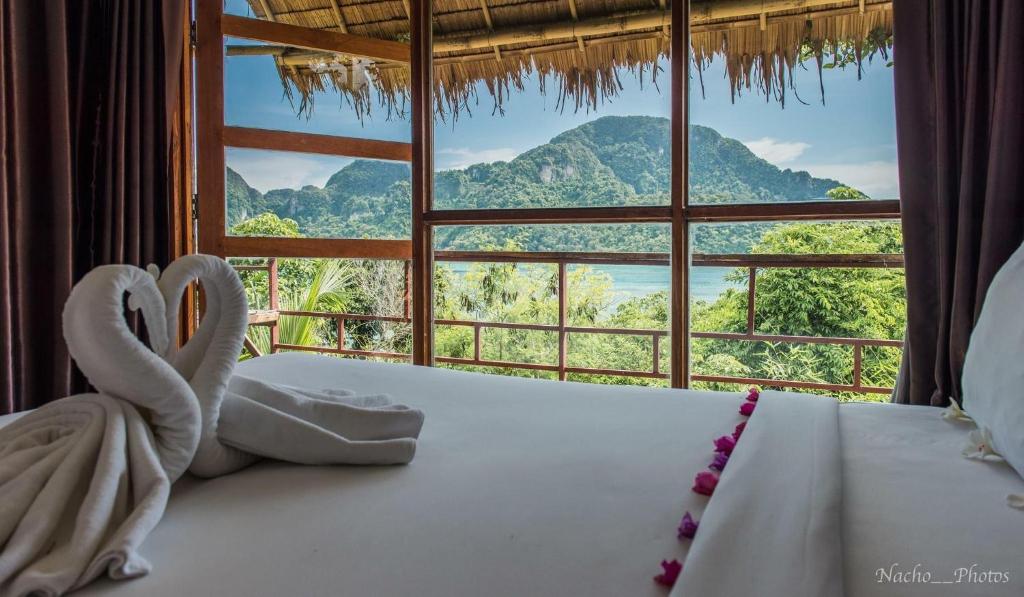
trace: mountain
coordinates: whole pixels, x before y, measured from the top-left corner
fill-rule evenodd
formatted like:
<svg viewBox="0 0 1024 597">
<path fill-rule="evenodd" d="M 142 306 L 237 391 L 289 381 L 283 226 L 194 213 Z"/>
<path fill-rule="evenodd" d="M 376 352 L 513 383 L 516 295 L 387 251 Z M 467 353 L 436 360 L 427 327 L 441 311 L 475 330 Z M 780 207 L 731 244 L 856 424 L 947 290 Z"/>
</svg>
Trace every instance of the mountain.
<svg viewBox="0 0 1024 597">
<path fill-rule="evenodd" d="M 603 117 L 557 135 L 549 142 L 507 161 L 473 165 L 463 169 L 435 173 L 435 203 L 438 208 L 576 207 L 668 204 L 670 180 L 670 120 L 656 117 Z M 305 235 L 359 238 L 407 238 L 409 234 L 410 172 L 408 164 L 357 159 L 331 176 L 324 188 L 280 189 L 261 194 L 246 183 L 235 171 L 227 170 L 228 226 L 265 212 L 296 220 Z M 842 184 L 836 181 L 815 178 L 803 171 L 782 170 L 753 154 L 746 146 L 705 126 L 690 126 L 690 200 L 694 203 L 793 201 L 824 198 L 827 191 Z M 438 228 L 437 248 L 472 249 L 512 242 L 526 250 L 667 250 L 667 227 L 662 225 L 617 226 L 503 227 L 468 227 Z"/>
</svg>

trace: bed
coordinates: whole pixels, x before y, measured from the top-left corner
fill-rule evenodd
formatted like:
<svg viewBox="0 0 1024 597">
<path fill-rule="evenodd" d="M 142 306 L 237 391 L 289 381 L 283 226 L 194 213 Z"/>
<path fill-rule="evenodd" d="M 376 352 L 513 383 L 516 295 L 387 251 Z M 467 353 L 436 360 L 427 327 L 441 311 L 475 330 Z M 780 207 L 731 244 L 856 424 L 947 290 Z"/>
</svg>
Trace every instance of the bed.
<svg viewBox="0 0 1024 597">
<path fill-rule="evenodd" d="M 286 353 L 262 357 L 238 365 L 239 373 L 274 382 L 314 388 L 342 387 L 364 392 L 386 392 L 428 414 L 413 463 L 403 467 L 306 467 L 266 461 L 234 475 L 206 481 L 185 477 L 175 485 L 165 518 L 142 546 L 155 569 L 145 578 L 119 583 L 103 579 L 80 591 L 80 595 L 336 595 L 355 596 L 552 595 L 665 595 L 668 591 L 651 581 L 662 558 L 685 558 L 687 546 L 676 539 L 676 527 L 683 510 L 697 510 L 709 502 L 690 491 L 694 473 L 707 467 L 712 440 L 734 428 L 741 394 L 605 386 L 532 380 Z M 839 406 L 842 497 L 841 527 L 842 581 L 847 596 L 902 595 L 1024 595 L 1024 513 L 1005 505 L 1006 494 L 1024 492 L 1024 482 L 1006 464 L 970 461 L 960 456 L 967 430 L 940 417 L 940 409 L 876 404 L 852 404 Z M 972 566 L 1007 574 L 1006 582 L 936 584 L 953 580 L 954 569 Z M 722 577 L 758 576 L 760 570 L 774 566 L 771 552 L 754 561 L 720 564 Z M 892 582 L 892 566 L 909 572 L 917 565 L 915 582 Z M 807 554 L 803 564 L 813 570 L 815 554 Z M 879 569 L 889 570 L 890 580 L 880 582 Z M 698 537 L 715 536 L 703 526 Z M 687 595 L 678 584 L 672 595 Z"/>
</svg>

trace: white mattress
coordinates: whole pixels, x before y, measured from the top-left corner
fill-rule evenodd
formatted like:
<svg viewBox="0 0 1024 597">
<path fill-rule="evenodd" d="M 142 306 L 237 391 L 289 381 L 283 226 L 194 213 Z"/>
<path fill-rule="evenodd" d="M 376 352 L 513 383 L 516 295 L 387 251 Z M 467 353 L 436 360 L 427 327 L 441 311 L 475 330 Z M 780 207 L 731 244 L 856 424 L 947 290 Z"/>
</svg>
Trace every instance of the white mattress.
<svg viewBox="0 0 1024 597">
<path fill-rule="evenodd" d="M 283 383 L 390 393 L 398 400 L 423 409 L 427 415 L 416 458 L 410 465 L 397 467 L 306 467 L 267 462 L 226 478 L 204 481 L 186 477 L 176 485 L 165 518 L 142 548 L 155 567 L 149 577 L 125 582 L 100 581 L 82 591 L 82 595 L 330 595 L 334 596 L 583 595 L 665 595 L 651 580 L 660 560 L 681 555 L 674 527 L 693 496 L 690 487 L 694 473 L 709 464 L 712 439 L 731 430 L 742 397 L 734 393 L 687 392 L 527 380 L 281 353 L 241 364 L 241 373 Z M 1002 505 L 1008 491 L 1024 492 L 1024 483 L 1005 467 L 964 461 L 958 454 L 965 432 L 938 418 L 938 409 L 860 404 L 839 409 L 845 463 L 844 527 L 848 596 L 913 593 L 874 584 L 874 570 L 893 561 L 1009 567 L 1013 584 L 986 587 L 979 595 L 1021 595 L 1024 514 Z"/>
</svg>

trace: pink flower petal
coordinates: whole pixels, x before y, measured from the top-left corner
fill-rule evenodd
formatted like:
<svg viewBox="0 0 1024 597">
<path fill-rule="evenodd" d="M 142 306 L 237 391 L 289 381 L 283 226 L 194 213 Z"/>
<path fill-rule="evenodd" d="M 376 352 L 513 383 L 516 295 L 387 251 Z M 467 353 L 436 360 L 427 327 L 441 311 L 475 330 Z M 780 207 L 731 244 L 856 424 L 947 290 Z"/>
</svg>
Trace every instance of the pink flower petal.
<svg viewBox="0 0 1024 597">
<path fill-rule="evenodd" d="M 744 430 L 746 425 L 746 421 L 745 421 L 738 424 L 732 434 L 733 438 L 738 441 Z"/>
<path fill-rule="evenodd" d="M 674 559 L 670 561 L 663 560 L 661 564 L 663 571 L 662 573 L 655 576 L 654 581 L 661 585 L 668 587 L 674 586 L 682 569 L 682 565 L 678 560 Z"/>
<path fill-rule="evenodd" d="M 715 456 L 712 462 L 708 467 L 713 470 L 723 471 L 729 459 L 729 455 L 720 452 L 715 454 Z"/>
<path fill-rule="evenodd" d="M 723 453 L 730 456 L 737 442 L 731 435 L 724 435 L 714 440 L 715 450 L 717 452 Z"/>
<path fill-rule="evenodd" d="M 705 471 L 696 475 L 692 489 L 694 492 L 702 495 L 711 496 L 716 488 L 719 478 L 717 474 Z"/>
<path fill-rule="evenodd" d="M 759 390 L 755 387 L 751 387 L 748 392 L 746 399 L 752 402 L 757 402 L 759 399 Z"/>
<path fill-rule="evenodd" d="M 757 403 L 748 401 L 742 404 L 739 410 L 739 414 L 746 416 L 750 416 L 754 411 Z"/>
</svg>

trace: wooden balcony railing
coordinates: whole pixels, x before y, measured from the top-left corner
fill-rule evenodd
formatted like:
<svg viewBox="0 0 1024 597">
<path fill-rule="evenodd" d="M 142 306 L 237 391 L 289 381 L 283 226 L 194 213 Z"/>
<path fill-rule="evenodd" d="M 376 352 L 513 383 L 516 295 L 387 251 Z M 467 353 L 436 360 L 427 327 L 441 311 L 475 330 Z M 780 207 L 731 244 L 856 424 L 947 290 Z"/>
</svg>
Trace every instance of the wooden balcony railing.
<svg viewBox="0 0 1024 597">
<path fill-rule="evenodd" d="M 568 324 L 567 266 L 583 264 L 669 266 L 669 255 L 664 253 L 496 252 L 441 251 L 434 254 L 437 261 L 460 262 L 489 262 L 544 263 L 557 265 L 558 321 L 554 324 L 544 324 L 437 319 L 434 325 L 470 327 L 473 331 L 472 357 L 435 356 L 435 362 L 458 365 L 556 372 L 559 380 L 565 380 L 570 373 L 656 379 L 666 379 L 670 376 L 661 366 L 661 340 L 669 335 L 668 329 L 643 329 L 572 326 Z M 742 332 L 691 332 L 691 338 L 728 341 L 849 346 L 853 351 L 852 384 L 838 384 L 793 380 L 702 374 L 691 374 L 691 381 L 746 384 L 840 392 L 888 394 L 892 389 L 863 384 L 862 372 L 864 347 L 903 347 L 900 340 L 763 334 L 756 332 L 756 299 L 758 270 L 775 268 L 903 268 L 903 256 L 898 254 L 818 255 L 727 255 L 693 254 L 691 267 L 747 268 L 747 295 L 746 330 Z M 239 271 L 267 271 L 269 311 L 250 312 L 250 325 L 270 327 L 270 351 L 289 350 L 393 360 L 410 358 L 409 353 L 349 349 L 346 344 L 346 322 L 374 321 L 410 324 L 409 263 L 405 267 L 406 281 L 403 315 L 394 316 L 286 310 L 279 308 L 277 261 L 272 257 L 260 265 L 235 265 Z M 650 338 L 652 366 L 648 371 L 569 366 L 568 341 L 570 334 L 624 335 Z M 557 334 L 557 363 L 529 363 L 483 358 L 483 331 L 487 329 L 533 330 Z M 336 321 L 337 339 L 335 346 L 310 346 L 281 343 L 276 329 L 280 318 L 291 316 L 311 317 Z M 261 354 L 247 337 L 246 349 L 256 357 Z"/>
</svg>

